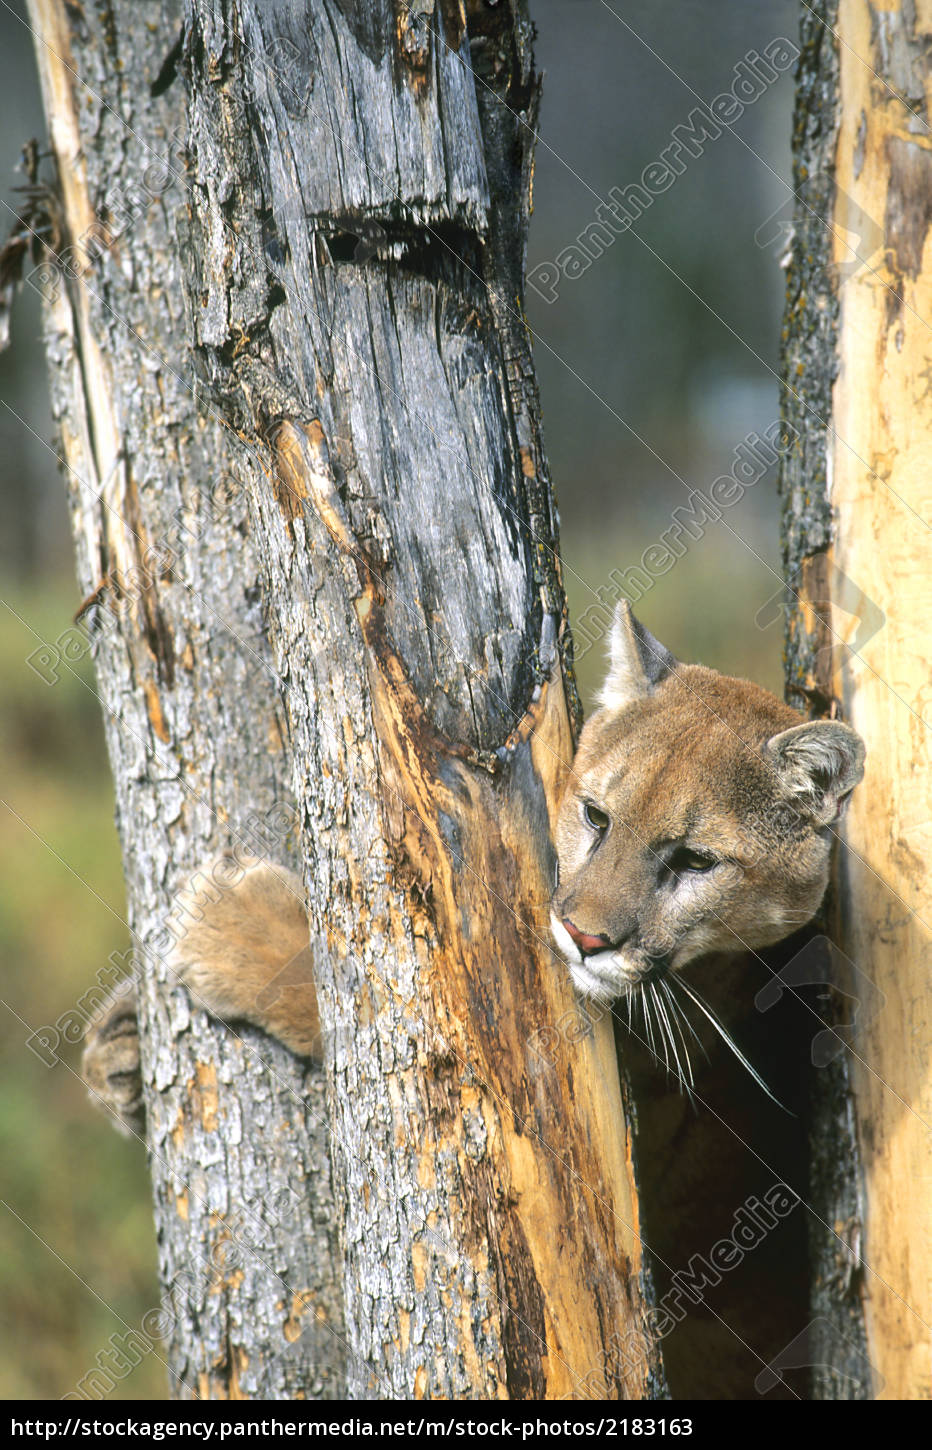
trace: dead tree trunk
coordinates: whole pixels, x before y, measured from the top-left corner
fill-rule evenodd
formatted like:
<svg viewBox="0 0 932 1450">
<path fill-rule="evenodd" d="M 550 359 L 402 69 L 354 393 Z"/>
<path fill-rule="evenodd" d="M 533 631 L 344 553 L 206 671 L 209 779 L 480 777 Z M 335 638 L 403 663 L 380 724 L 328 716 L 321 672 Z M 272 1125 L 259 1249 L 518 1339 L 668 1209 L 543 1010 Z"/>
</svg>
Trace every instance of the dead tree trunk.
<svg viewBox="0 0 932 1450">
<path fill-rule="evenodd" d="M 928 1083 L 930 924 L 929 856 L 931 811 L 928 556 L 932 506 L 927 474 L 932 438 L 931 227 L 932 165 L 928 100 L 932 78 L 927 37 L 913 4 L 889 3 L 879 10 L 862 0 L 827 0 L 804 11 L 802 56 L 795 130 L 795 235 L 788 281 L 784 380 L 786 414 L 802 441 L 784 469 L 789 699 L 818 713 L 838 711 L 860 731 L 868 746 L 867 773 L 845 824 L 825 936 L 797 966 L 796 983 L 831 982 L 825 1029 L 812 1040 L 815 1084 L 812 1185 L 813 1317 L 808 1352 L 818 1398 L 928 1396 L 932 1211 L 929 1194 L 932 1106 Z"/>
<path fill-rule="evenodd" d="M 66 671 L 75 651 L 92 646 L 115 784 L 135 961 L 146 1037 L 148 1132 L 163 1291 L 159 1312 L 135 1329 L 169 1365 L 173 1393 L 205 1396 L 341 1395 L 345 1384 L 342 1297 L 329 1171 L 329 1133 L 323 1077 L 256 1032 L 237 1038 L 201 1013 L 167 973 L 163 959 L 182 921 L 172 898 L 191 868 L 232 847 L 300 864 L 300 843 L 280 687 L 263 626 L 260 571 L 234 439 L 211 407 L 199 406 L 186 333 L 176 227 L 187 206 L 184 96 L 179 86 L 150 94 L 181 25 L 180 7 L 125 4 L 103 12 L 36 0 L 30 14 L 60 190 L 58 204 L 48 204 L 52 248 L 28 279 L 43 292 L 53 401 L 76 541 L 79 584 L 86 606 L 77 626 L 48 648 L 49 670 Z"/>
<path fill-rule="evenodd" d="M 32 10 L 70 243 L 98 224 L 115 177 L 131 180 L 167 155 L 186 89 L 189 151 L 170 160 L 165 193 L 50 303 L 50 349 L 67 464 L 94 486 L 72 490 L 82 583 L 88 594 L 136 562 L 139 543 L 160 540 L 179 505 L 200 523 L 182 558 L 153 576 L 97 647 L 135 931 L 156 944 L 178 882 L 216 848 L 246 837 L 293 785 L 299 840 L 264 841 L 262 853 L 304 861 L 326 1052 L 335 1206 L 331 1212 L 314 1077 L 256 1033 L 237 1040 L 195 1011 L 152 956 L 142 995 L 156 1210 L 166 1291 L 278 1182 L 298 1188 L 302 1212 L 277 1223 L 208 1290 L 182 1293 L 169 1356 L 188 1393 L 472 1397 L 651 1396 L 661 1391 L 659 1359 L 649 1336 L 635 1183 L 609 1022 L 582 1019 L 545 928 L 554 862 L 547 822 L 572 751 L 574 704 L 554 515 L 521 300 L 537 90 L 523 5 L 372 4 L 187 3 L 184 13 L 117 3 L 101 22 L 55 0 L 34 0 Z M 251 511 L 208 511 L 214 480 L 228 466 Z"/>
</svg>

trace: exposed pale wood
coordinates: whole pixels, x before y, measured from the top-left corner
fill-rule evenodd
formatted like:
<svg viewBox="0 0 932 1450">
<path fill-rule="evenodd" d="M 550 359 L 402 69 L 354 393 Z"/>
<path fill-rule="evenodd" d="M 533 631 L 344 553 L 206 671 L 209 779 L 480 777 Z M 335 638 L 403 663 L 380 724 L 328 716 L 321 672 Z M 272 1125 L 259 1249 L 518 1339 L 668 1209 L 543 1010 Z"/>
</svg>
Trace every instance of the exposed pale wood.
<svg viewBox="0 0 932 1450">
<path fill-rule="evenodd" d="M 881 1398 L 927 1398 L 932 1392 L 932 1194 L 932 887 L 932 697 L 928 645 L 932 635 L 932 498 L 928 472 L 932 441 L 932 141 L 929 124 L 932 76 L 928 44 L 932 4 L 869 4 L 845 0 L 839 11 L 842 121 L 835 161 L 839 193 L 834 216 L 839 229 L 853 226 L 843 191 L 884 227 L 884 246 L 873 267 L 857 269 L 840 284 L 840 369 L 833 396 L 833 423 L 846 445 L 834 444 L 831 499 L 839 521 L 833 544 L 833 560 L 886 615 L 886 623 L 855 662 L 841 646 L 839 668 L 845 713 L 870 744 L 868 790 L 855 796 L 847 826 L 841 885 L 846 921 L 842 946 L 887 1000 L 857 1034 L 858 1055 L 851 1067 L 858 1116 L 867 1206 L 864 1254 L 877 1276 L 864 1284 L 869 1353 L 885 1383 Z M 847 261 L 843 237 L 835 243 L 836 261 Z"/>
<path fill-rule="evenodd" d="M 931 714 L 928 655 L 932 612 L 930 573 L 932 377 L 932 135 L 929 124 L 931 4 L 845 0 L 818 8 L 838 38 L 811 20 L 810 85 L 822 98 L 797 136 L 801 198 L 833 221 L 830 236 L 800 207 L 795 265 L 791 275 L 787 377 L 811 398 L 817 391 L 830 432 L 822 435 L 813 419 L 801 419 L 807 445 L 788 470 L 790 564 L 801 564 L 802 607 L 791 621 L 790 682 L 822 708 L 840 708 L 868 743 L 867 773 L 844 826 L 830 934 L 854 968 L 837 961 L 835 1022 L 850 1023 L 853 1003 L 858 1010 L 848 1056 L 815 1075 L 818 1101 L 814 1190 L 828 1229 L 815 1228 L 815 1307 L 834 1327 L 818 1344 L 817 1390 L 827 1398 L 866 1393 L 891 1398 L 928 1398 L 932 1309 L 932 1058 L 932 1018 L 929 859 L 932 852 Z M 877 605 L 883 625 L 854 653 L 848 648 Z M 874 1374 L 844 1348 L 864 1346 Z M 859 1246 L 868 1268 L 855 1266 Z"/>
</svg>

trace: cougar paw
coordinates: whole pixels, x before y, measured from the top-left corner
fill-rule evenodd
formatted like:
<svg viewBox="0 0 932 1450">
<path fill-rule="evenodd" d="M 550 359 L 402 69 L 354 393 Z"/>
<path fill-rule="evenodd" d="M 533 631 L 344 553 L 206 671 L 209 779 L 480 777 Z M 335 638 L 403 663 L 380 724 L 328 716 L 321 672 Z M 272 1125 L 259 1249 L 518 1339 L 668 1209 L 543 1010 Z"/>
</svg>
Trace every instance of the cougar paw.
<svg viewBox="0 0 932 1450">
<path fill-rule="evenodd" d="M 277 1038 L 298 1055 L 320 1056 L 320 1027 L 303 884 L 293 872 L 272 863 L 259 862 L 245 869 L 229 870 L 229 861 L 223 859 L 197 873 L 178 899 L 189 922 L 169 957 L 168 967 L 188 988 L 195 1003 L 225 1022 L 247 1021 Z"/>
<path fill-rule="evenodd" d="M 86 1032 L 81 1067 L 81 1075 L 95 1104 L 110 1115 L 115 1126 L 126 1135 L 144 1136 L 145 1122 L 136 1009 L 135 985 L 130 978 L 118 985 L 106 1000 Z"/>
</svg>

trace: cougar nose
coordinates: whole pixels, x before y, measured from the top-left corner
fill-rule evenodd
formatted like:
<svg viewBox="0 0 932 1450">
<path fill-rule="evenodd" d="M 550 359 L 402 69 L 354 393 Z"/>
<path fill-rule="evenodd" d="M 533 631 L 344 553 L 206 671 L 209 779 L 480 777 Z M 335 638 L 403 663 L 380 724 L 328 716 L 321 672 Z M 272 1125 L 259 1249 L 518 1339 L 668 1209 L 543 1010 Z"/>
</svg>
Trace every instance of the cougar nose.
<svg viewBox="0 0 932 1450">
<path fill-rule="evenodd" d="M 610 939 L 604 935 L 595 935 L 587 934 L 579 930 L 570 919 L 564 917 L 562 924 L 581 953 L 585 955 L 600 951 L 611 945 Z"/>
</svg>

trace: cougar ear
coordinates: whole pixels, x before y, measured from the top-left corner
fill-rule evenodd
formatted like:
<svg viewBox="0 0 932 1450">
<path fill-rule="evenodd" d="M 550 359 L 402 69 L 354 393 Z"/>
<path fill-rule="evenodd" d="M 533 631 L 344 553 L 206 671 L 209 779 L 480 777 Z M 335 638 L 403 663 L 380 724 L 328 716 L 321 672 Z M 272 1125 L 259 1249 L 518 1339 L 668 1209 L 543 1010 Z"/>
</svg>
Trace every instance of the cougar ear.
<svg viewBox="0 0 932 1450">
<path fill-rule="evenodd" d="M 634 616 L 627 601 L 620 601 L 615 608 L 610 635 L 610 664 L 608 673 L 598 697 L 598 703 L 605 708 L 618 710 L 649 694 L 657 684 L 673 671 L 677 663 L 675 659 Z"/>
<path fill-rule="evenodd" d="M 841 818 L 853 789 L 864 776 L 865 746 L 859 735 L 850 727 L 838 721 L 815 721 L 792 727 L 770 738 L 764 746 L 764 753 L 774 766 L 784 786 L 797 800 L 799 807 L 819 825 L 827 825 Z"/>
</svg>

